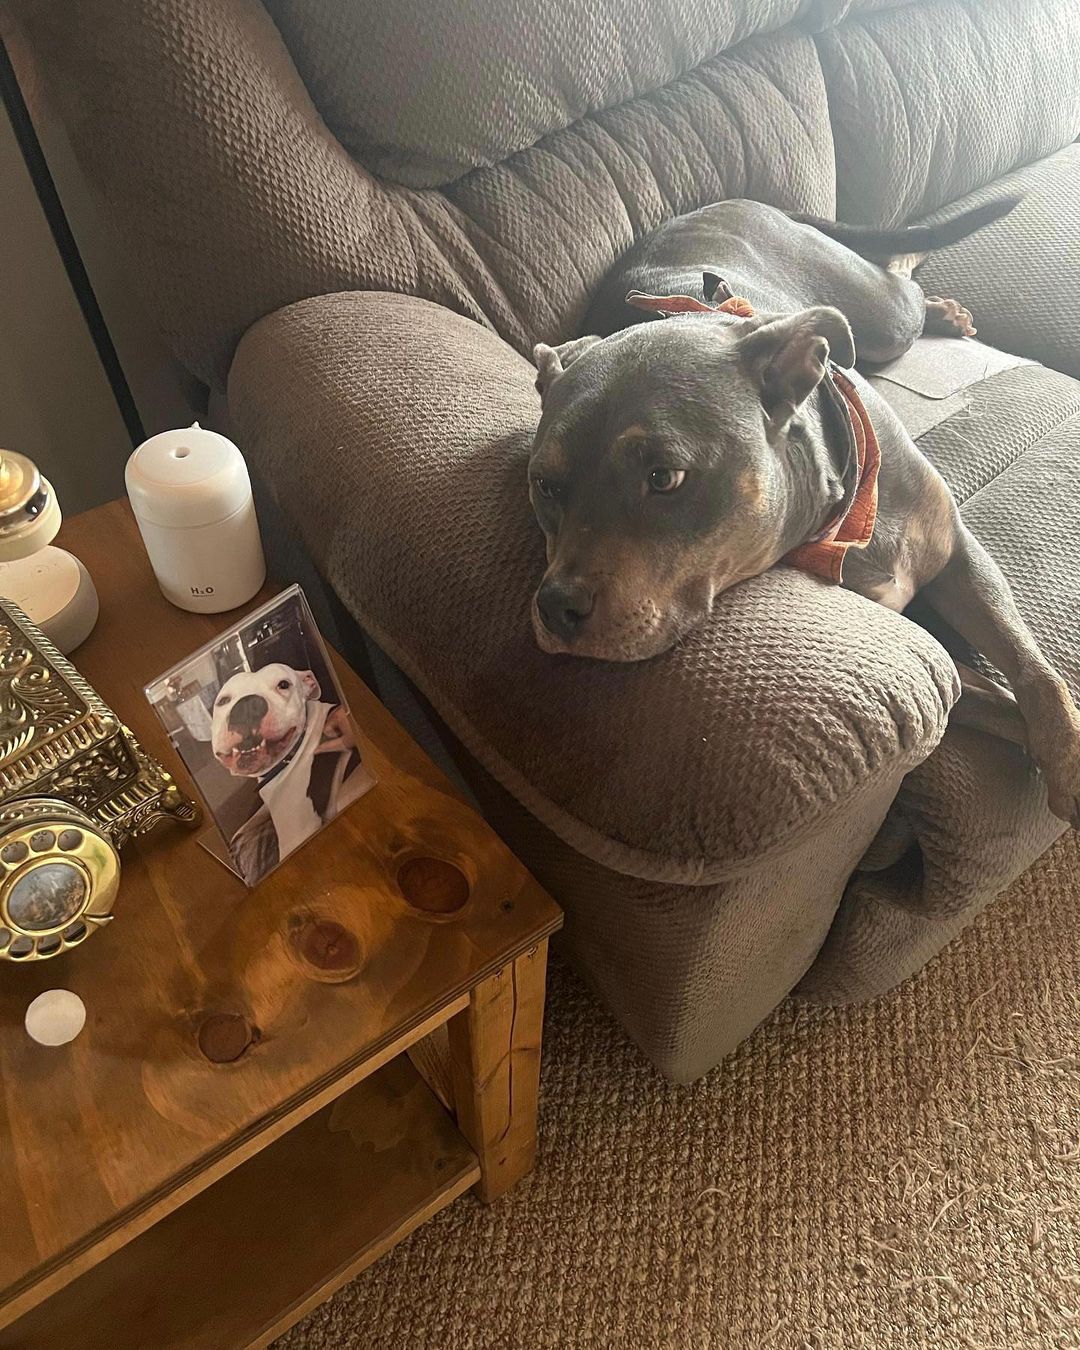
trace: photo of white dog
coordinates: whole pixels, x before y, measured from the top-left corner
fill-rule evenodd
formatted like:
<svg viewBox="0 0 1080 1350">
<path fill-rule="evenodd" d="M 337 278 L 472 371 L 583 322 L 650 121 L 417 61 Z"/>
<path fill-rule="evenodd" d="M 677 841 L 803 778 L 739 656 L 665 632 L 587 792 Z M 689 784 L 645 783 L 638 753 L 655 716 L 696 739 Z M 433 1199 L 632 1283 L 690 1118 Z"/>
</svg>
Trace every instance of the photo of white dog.
<svg viewBox="0 0 1080 1350">
<path fill-rule="evenodd" d="M 371 786 L 371 779 L 362 766 L 347 716 L 341 706 L 321 701 L 321 687 L 313 672 L 275 663 L 254 671 L 240 671 L 225 682 L 215 699 L 212 718 L 212 744 L 215 757 L 230 774 L 255 779 L 264 806 L 231 837 L 230 846 L 245 876 L 261 877 Z"/>
<path fill-rule="evenodd" d="M 148 687 L 147 694 L 203 794 L 233 866 L 251 887 L 373 786 L 374 780 L 363 762 L 352 721 L 302 592 L 295 586 Z M 221 846 L 206 840 L 208 849 L 224 860 Z"/>
</svg>

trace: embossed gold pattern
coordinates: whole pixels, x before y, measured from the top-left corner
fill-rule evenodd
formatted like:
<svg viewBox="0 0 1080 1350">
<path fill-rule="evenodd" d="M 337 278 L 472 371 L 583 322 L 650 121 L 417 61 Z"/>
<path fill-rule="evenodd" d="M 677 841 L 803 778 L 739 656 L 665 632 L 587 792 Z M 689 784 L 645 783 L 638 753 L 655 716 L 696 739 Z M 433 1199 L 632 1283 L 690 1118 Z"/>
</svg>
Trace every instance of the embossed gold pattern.
<svg viewBox="0 0 1080 1350">
<path fill-rule="evenodd" d="M 0 804 L 0 956 L 18 963 L 46 959 L 81 943 L 94 931 L 112 920 L 112 907 L 119 886 L 120 859 L 106 828 L 72 805 L 52 798 L 28 797 Z M 66 848 L 57 848 L 57 836 L 69 835 Z"/>
<path fill-rule="evenodd" d="M 152 759 L 102 699 L 16 605 L 0 597 L 0 854 L 12 842 L 34 847 L 19 808 L 32 797 L 37 829 L 62 830 L 66 821 L 88 827 L 115 853 L 133 836 L 147 832 L 166 818 L 194 827 L 202 817 L 199 808 L 181 793 L 170 775 Z M 6 907 L 6 897 L 17 875 L 0 862 L 0 959 L 24 960 L 48 957 L 79 941 L 111 917 L 111 897 L 120 876 L 118 859 L 107 912 L 100 909 L 100 887 L 105 884 L 105 872 L 95 871 L 75 924 L 69 917 L 43 941 L 40 928 L 22 927 Z M 54 851 L 31 859 L 29 867 L 73 855 Z M 55 811 L 66 804 L 74 818 Z M 44 807 L 55 809 L 52 821 Z"/>
</svg>

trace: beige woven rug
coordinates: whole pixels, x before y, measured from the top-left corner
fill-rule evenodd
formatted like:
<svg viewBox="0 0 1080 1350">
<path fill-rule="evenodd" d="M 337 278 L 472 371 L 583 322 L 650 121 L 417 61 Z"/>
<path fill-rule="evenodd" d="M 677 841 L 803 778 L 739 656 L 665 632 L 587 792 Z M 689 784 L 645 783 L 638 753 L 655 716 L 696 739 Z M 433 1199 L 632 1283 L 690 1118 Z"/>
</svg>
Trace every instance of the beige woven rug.
<svg viewBox="0 0 1080 1350">
<path fill-rule="evenodd" d="M 279 1350 L 392 1350 L 697 1347 L 713 1350 L 880 1350 L 1080 1347 L 1080 843 L 1071 833 L 922 975 L 873 1005 L 831 1011 L 789 1003 L 705 1081 L 683 1090 L 663 1083 L 567 971 L 553 967 L 546 1041 L 541 1156 L 534 1175 L 490 1209 L 467 1197 L 439 1216 L 278 1342 Z"/>
</svg>

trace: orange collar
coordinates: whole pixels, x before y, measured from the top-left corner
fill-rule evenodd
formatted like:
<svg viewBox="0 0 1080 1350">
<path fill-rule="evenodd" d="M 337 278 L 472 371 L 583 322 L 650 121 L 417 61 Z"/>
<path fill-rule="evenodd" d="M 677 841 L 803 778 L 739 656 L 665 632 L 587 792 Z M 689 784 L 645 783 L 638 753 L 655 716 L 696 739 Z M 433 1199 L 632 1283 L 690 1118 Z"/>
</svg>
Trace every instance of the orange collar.
<svg viewBox="0 0 1080 1350">
<path fill-rule="evenodd" d="M 842 583 L 843 560 L 849 548 L 866 548 L 872 537 L 877 515 L 880 448 L 870 417 L 854 384 L 837 366 L 831 364 L 823 385 L 832 395 L 847 424 L 851 457 L 854 463 L 844 500 L 837 514 L 820 534 L 786 554 L 781 562 L 838 584 Z M 754 317 L 754 307 L 744 298 L 731 295 L 719 305 L 712 305 L 687 295 L 659 296 L 632 290 L 626 297 L 626 304 L 666 316 L 687 313 L 722 313 L 745 318 Z"/>
<path fill-rule="evenodd" d="M 792 550 L 781 560 L 785 563 L 838 584 L 842 582 L 843 561 L 850 548 L 864 548 L 870 543 L 876 522 L 878 503 L 878 476 L 880 465 L 880 447 L 871 419 L 853 382 L 837 367 L 831 366 L 824 383 L 832 386 L 838 406 L 845 412 L 856 472 L 839 512 L 821 534 Z"/>
<path fill-rule="evenodd" d="M 657 296 L 633 290 L 626 295 L 626 303 L 634 307 L 666 316 L 685 313 L 723 313 L 746 318 L 753 317 L 755 313 L 753 306 L 744 298 L 730 295 L 719 305 L 709 304 L 687 295 Z"/>
</svg>

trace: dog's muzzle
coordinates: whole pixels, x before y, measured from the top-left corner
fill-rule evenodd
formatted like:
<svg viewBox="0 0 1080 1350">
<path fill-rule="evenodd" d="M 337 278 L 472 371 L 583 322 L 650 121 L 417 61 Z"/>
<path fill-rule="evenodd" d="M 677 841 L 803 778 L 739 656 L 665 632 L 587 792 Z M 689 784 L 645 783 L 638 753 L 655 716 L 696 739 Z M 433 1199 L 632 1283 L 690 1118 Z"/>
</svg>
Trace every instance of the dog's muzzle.
<svg viewBox="0 0 1080 1350">
<path fill-rule="evenodd" d="M 541 621 L 546 629 L 555 636 L 566 642 L 571 641 L 580 634 L 595 606 L 595 594 L 583 581 L 548 578 L 541 583 L 536 596 L 536 606 Z"/>
</svg>

